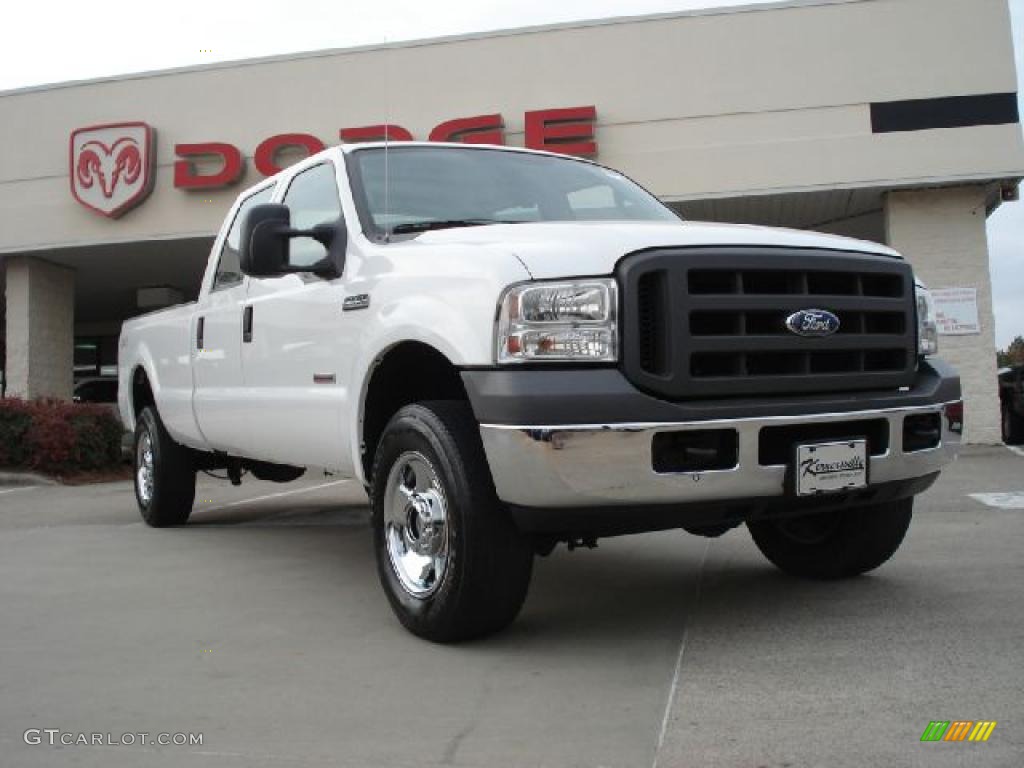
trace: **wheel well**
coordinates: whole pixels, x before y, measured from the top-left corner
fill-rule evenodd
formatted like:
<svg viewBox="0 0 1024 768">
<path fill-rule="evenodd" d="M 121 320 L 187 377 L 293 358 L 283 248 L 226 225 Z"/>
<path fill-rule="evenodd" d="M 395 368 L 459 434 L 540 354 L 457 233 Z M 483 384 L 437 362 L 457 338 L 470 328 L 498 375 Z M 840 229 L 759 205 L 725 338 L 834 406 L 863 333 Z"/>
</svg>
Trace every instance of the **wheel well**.
<svg viewBox="0 0 1024 768">
<path fill-rule="evenodd" d="M 378 443 L 387 423 L 400 408 L 411 403 L 429 400 L 468 400 L 458 369 L 441 353 L 429 345 L 417 342 L 404 342 L 390 348 L 378 361 L 369 380 L 363 413 L 361 450 L 364 477 L 369 480 Z"/>
<path fill-rule="evenodd" d="M 134 415 L 137 417 L 141 410 L 147 406 L 155 406 L 155 399 L 147 376 L 143 368 L 139 367 L 135 369 L 132 379 L 131 401 Z"/>
</svg>

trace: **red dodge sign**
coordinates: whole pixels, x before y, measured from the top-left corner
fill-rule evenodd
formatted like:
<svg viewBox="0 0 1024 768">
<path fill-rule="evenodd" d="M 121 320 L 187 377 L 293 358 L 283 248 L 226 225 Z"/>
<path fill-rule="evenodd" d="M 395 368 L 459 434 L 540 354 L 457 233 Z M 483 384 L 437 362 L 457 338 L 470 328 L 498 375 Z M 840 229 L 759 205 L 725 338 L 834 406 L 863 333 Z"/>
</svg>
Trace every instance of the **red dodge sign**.
<svg viewBox="0 0 1024 768">
<path fill-rule="evenodd" d="M 582 156 L 593 156 L 598 153 L 593 129 L 597 113 L 594 106 L 575 107 L 529 111 L 525 113 L 525 147 Z M 174 185 L 186 189 L 205 189 L 229 186 L 240 179 L 245 169 L 245 157 L 239 147 L 223 142 L 175 144 Z M 452 119 L 441 123 L 428 134 L 429 141 L 498 144 L 505 144 L 503 116 L 498 113 Z M 253 162 L 260 175 L 269 176 L 282 170 L 277 157 L 284 150 L 299 150 L 307 155 L 316 153 L 326 147 L 318 137 L 305 133 L 285 133 L 269 137 L 258 145 L 253 154 Z M 378 124 L 374 125 L 339 129 L 339 138 L 346 143 L 383 140 L 410 141 L 414 139 L 412 133 L 400 125 Z M 199 167 L 199 161 L 217 166 L 218 170 L 203 173 Z"/>
</svg>

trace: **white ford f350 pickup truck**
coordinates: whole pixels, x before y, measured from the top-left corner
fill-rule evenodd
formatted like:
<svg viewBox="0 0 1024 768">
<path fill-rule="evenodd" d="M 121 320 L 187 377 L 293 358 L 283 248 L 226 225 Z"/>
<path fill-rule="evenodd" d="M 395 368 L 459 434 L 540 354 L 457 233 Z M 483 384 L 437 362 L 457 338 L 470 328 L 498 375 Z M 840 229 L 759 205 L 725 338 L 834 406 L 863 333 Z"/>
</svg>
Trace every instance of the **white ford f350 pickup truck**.
<svg viewBox="0 0 1024 768">
<path fill-rule="evenodd" d="M 898 549 L 911 520 L 913 497 L 928 488 L 957 451 L 963 417 L 959 379 L 935 354 L 937 337 L 929 297 L 899 254 L 880 245 L 809 232 L 686 222 L 625 176 L 587 160 L 500 147 L 392 142 L 330 148 L 248 189 L 235 203 L 216 238 L 197 302 L 131 319 L 121 334 L 119 408 L 135 439 L 135 489 L 142 516 L 153 527 L 184 524 L 193 506 L 196 470 L 224 469 L 236 484 L 244 471 L 279 483 L 297 478 L 305 467 L 323 467 L 362 482 L 370 497 L 379 576 L 394 611 L 410 632 L 448 642 L 498 631 L 513 621 L 525 599 L 534 555 L 548 553 L 558 542 L 592 546 L 598 537 L 673 528 L 714 537 L 744 522 L 766 558 L 785 571 L 809 578 L 846 578 L 878 567 Z"/>
</svg>

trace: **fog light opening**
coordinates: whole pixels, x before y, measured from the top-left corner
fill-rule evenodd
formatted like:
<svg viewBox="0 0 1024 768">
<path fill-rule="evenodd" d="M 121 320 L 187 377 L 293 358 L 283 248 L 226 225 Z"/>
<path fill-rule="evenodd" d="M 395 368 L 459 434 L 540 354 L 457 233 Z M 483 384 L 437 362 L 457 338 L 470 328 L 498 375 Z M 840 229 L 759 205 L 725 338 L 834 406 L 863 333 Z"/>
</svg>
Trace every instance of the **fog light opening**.
<svg viewBox="0 0 1024 768">
<path fill-rule="evenodd" d="M 903 452 L 908 453 L 933 449 L 939 446 L 941 442 L 942 423 L 940 413 L 907 415 L 903 424 Z"/>
</svg>

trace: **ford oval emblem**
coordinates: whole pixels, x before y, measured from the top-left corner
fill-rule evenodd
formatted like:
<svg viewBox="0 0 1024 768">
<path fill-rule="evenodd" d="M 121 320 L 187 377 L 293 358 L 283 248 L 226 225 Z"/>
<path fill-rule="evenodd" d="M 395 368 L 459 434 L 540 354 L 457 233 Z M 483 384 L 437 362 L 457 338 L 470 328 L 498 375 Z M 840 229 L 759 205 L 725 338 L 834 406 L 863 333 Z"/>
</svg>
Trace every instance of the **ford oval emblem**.
<svg viewBox="0 0 1024 768">
<path fill-rule="evenodd" d="M 786 318 L 786 327 L 794 334 L 805 337 L 822 337 L 829 336 L 837 332 L 840 327 L 840 319 L 834 314 L 826 310 L 816 309 L 805 309 L 793 313 Z"/>
</svg>

